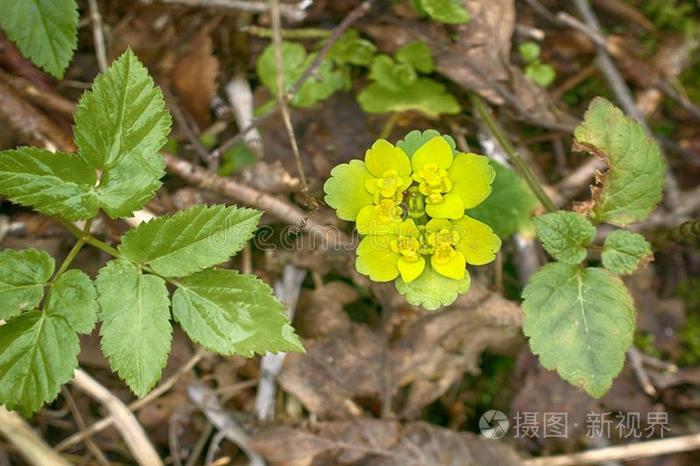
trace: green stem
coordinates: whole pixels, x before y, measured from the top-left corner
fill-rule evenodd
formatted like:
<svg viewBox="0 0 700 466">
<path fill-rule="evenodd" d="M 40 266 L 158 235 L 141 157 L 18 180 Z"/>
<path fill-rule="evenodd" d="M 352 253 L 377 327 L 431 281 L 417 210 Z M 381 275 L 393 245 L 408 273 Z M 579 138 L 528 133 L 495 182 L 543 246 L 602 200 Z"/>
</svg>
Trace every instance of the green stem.
<svg viewBox="0 0 700 466">
<path fill-rule="evenodd" d="M 89 234 L 93 219 L 89 219 L 86 223 L 84 229 L 81 230 L 71 224 L 71 225 L 78 233 L 77 237 L 78 241 L 74 245 L 66 257 L 61 264 L 58 270 L 54 275 L 48 285 L 48 289 L 42 310 L 45 310 L 47 304 L 51 293 L 56 282 L 60 277 L 68 268 L 84 245 L 86 244 L 86 238 Z"/>
<path fill-rule="evenodd" d="M 522 159 L 508 139 L 504 131 L 491 113 L 482 99 L 474 93 L 470 93 L 470 98 L 474 108 L 487 127 L 489 131 L 509 157 L 509 159 L 526 182 L 545 209 L 549 212 L 555 212 L 557 209 L 553 202 L 543 189 L 523 159 Z"/>
<path fill-rule="evenodd" d="M 394 127 L 399 116 L 399 113 L 392 113 L 384 125 L 379 136 L 380 139 L 386 139 L 391 133 Z"/>
</svg>

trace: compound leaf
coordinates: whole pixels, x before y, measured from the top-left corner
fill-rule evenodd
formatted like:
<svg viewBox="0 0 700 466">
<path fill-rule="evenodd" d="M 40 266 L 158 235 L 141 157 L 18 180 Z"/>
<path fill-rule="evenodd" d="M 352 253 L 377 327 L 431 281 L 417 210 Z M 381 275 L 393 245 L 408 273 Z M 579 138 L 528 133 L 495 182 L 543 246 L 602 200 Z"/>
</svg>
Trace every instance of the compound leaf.
<svg viewBox="0 0 700 466">
<path fill-rule="evenodd" d="M 621 280 L 609 271 L 601 268 L 590 268 L 582 269 L 577 266 L 561 263 L 550 263 L 533 275 L 523 293 L 523 306 L 524 315 L 523 330 L 529 341 L 532 352 L 538 355 L 544 368 L 557 370 L 561 377 L 598 399 L 610 388 L 613 380 L 622 370 L 626 352 L 632 344 L 635 325 L 635 313 L 632 299 Z"/>
<path fill-rule="evenodd" d="M 0 403 L 28 415 L 40 409 L 44 403 L 52 401 L 59 392 L 60 386 L 70 380 L 78 364 L 77 355 L 80 351 L 78 336 L 64 317 L 57 313 L 43 313 L 39 311 L 29 311 L 0 326 Z"/>
<path fill-rule="evenodd" d="M 78 8 L 75 0 L 0 0 L 0 24 L 10 39 L 15 42 L 23 54 L 39 66 L 58 79 L 62 78 L 77 45 Z"/>
<path fill-rule="evenodd" d="M 102 325 L 100 330 L 102 352 L 109 359 L 111 366 L 128 385 L 137 396 L 143 396 L 152 388 L 159 378 L 166 363 L 171 346 L 171 329 L 168 293 L 164 280 L 153 275 L 143 274 L 132 264 L 125 260 L 120 259 L 111 261 L 100 271 L 96 280 Z"/>
<path fill-rule="evenodd" d="M 421 306 L 428 310 L 432 311 L 451 304 L 456 300 L 459 295 L 465 293 L 469 290 L 471 282 L 468 272 L 463 280 L 457 280 L 445 277 L 434 271 L 427 261 L 425 268 L 419 277 L 412 281 L 407 283 L 400 277 L 396 279 L 395 284 L 397 289 L 405 298 L 407 302 L 413 305 Z"/>
<path fill-rule="evenodd" d="M 75 114 L 75 140 L 80 157 L 87 163 L 97 169 L 109 169 L 118 164 L 121 159 L 141 156 L 156 156 L 167 140 L 171 123 L 170 114 L 166 111 L 162 93 L 154 84 L 146 69 L 129 48 L 104 72 L 95 79 L 91 90 L 83 94 Z"/>
<path fill-rule="evenodd" d="M 96 173 L 79 158 L 70 154 L 59 152 L 53 153 L 49 151 L 30 147 L 23 147 L 16 150 L 0 151 L 0 193 L 16 204 L 31 207 L 44 214 L 52 216 L 56 215 L 68 220 L 88 219 L 94 216 L 98 208 L 97 196 L 93 189 L 96 182 Z"/>
<path fill-rule="evenodd" d="M 97 296 L 95 288 L 90 278 L 84 273 L 75 269 L 67 271 L 60 276 L 53 285 L 48 298 L 47 311 L 53 313 L 63 315 L 74 330 L 79 333 L 88 334 L 92 331 L 95 325 L 99 308 L 96 300 Z"/>
<path fill-rule="evenodd" d="M 649 244 L 642 235 L 622 230 L 617 230 L 607 235 L 601 256 L 603 266 L 614 273 L 621 274 L 630 274 L 635 272 L 640 266 L 651 259 L 653 255 L 651 248 Z"/>
<path fill-rule="evenodd" d="M 284 313 L 284 306 L 273 296 L 271 288 L 252 275 L 240 274 L 232 270 L 209 269 L 179 280 L 179 286 L 173 296 L 173 315 L 185 331 L 193 340 L 214 351 L 225 355 L 238 354 L 250 357 L 255 353 L 286 351 L 303 351 L 303 347 Z"/>
<path fill-rule="evenodd" d="M 141 265 L 149 265 L 157 274 L 169 277 L 182 277 L 223 262 L 241 249 L 254 232 L 261 214 L 258 210 L 219 205 L 209 206 L 197 205 L 171 216 L 164 216 L 143 224 L 125 234 L 118 249 L 127 259 Z"/>
<path fill-rule="evenodd" d="M 23 250 L 5 250 L 0 253 L 0 319 L 8 320 L 23 311 L 32 309 L 39 304 L 44 294 L 44 287 L 52 276 L 55 265 L 55 259 L 45 252 L 35 249 L 25 249 Z"/>
<path fill-rule="evenodd" d="M 603 175 L 598 177 L 601 186 L 593 188 L 593 203 L 591 209 L 591 218 L 597 222 L 606 222 L 620 227 L 645 218 L 661 199 L 663 190 L 665 166 L 657 143 L 646 134 L 645 130 L 641 125 L 625 115 L 607 100 L 598 97 L 593 100 L 586 113 L 584 120 L 575 130 L 575 149 L 589 152 L 602 159 L 608 164 L 608 171 Z"/>
<path fill-rule="evenodd" d="M 540 216 L 534 219 L 537 230 L 537 234 L 548 253 L 557 260 L 570 264 L 577 264 L 585 259 L 587 252 L 586 248 L 595 238 L 596 228 L 582 215 L 577 213 L 565 211 L 560 211 Z"/>
</svg>

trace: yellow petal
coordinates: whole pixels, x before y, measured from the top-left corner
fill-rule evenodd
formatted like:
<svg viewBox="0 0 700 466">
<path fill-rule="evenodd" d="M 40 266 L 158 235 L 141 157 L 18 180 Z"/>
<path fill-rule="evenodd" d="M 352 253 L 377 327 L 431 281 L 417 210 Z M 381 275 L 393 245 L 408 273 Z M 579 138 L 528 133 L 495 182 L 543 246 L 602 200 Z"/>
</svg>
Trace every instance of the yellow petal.
<svg viewBox="0 0 700 466">
<path fill-rule="evenodd" d="M 437 232 L 444 229 L 449 229 L 452 227 L 452 223 L 448 220 L 441 218 L 432 218 L 426 225 L 426 232 L 430 233 Z"/>
<path fill-rule="evenodd" d="M 440 136 L 435 136 L 416 150 L 411 159 L 414 172 L 416 172 L 427 163 L 433 163 L 437 164 L 439 168 L 446 169 L 449 167 L 453 159 L 453 151 L 449 144 Z"/>
<path fill-rule="evenodd" d="M 364 162 L 357 160 L 352 160 L 348 163 L 335 166 L 331 172 L 331 176 L 324 185 L 324 190 L 326 194 L 325 199 L 326 203 L 335 209 L 339 218 L 344 220 L 355 221 L 360 208 L 373 203 L 373 196 L 366 189 L 367 182 L 374 179 L 367 170 Z"/>
<path fill-rule="evenodd" d="M 464 217 L 464 203 L 462 198 L 458 195 L 451 192 L 444 195 L 442 201 L 436 204 L 426 203 L 426 213 L 430 216 L 436 218 L 458 219 Z"/>
<path fill-rule="evenodd" d="M 431 258 L 431 264 L 434 270 L 445 277 L 460 280 L 464 278 L 466 273 L 466 262 L 465 257 L 462 253 L 458 252 L 446 263 L 440 263 L 433 258 Z"/>
<path fill-rule="evenodd" d="M 394 233 L 401 222 L 401 218 L 397 217 L 392 221 L 387 222 L 382 219 L 377 212 L 375 205 L 369 205 L 364 207 L 358 212 L 356 220 L 356 227 L 359 234 L 366 235 L 385 235 Z"/>
<path fill-rule="evenodd" d="M 416 279 L 424 270 L 426 261 L 422 256 L 416 261 L 410 262 L 402 257 L 398 259 L 398 269 L 402 278 L 404 282 L 408 283 Z"/>
<path fill-rule="evenodd" d="M 400 255 L 392 251 L 390 247 L 390 242 L 394 237 L 390 235 L 385 235 L 381 236 L 368 236 L 362 239 L 359 244 L 357 249 L 356 268 L 359 273 L 369 276 L 372 281 L 383 282 L 394 280 L 399 275 L 398 262 Z"/>
<path fill-rule="evenodd" d="M 395 146 L 383 139 L 378 139 L 366 153 L 365 157 L 365 161 L 368 171 L 376 177 L 382 177 L 386 171 L 391 169 L 395 170 L 399 176 L 408 176 L 411 172 L 411 166 L 409 158 L 401 148 Z"/>
<path fill-rule="evenodd" d="M 466 216 L 462 219 L 454 222 L 454 226 L 457 230 L 460 236 L 460 240 L 457 246 L 457 250 L 463 253 L 468 263 L 474 265 L 483 265 L 492 262 L 501 246 L 501 240 L 492 230 L 489 226 L 472 218 Z"/>
<path fill-rule="evenodd" d="M 463 200 L 465 209 L 470 209 L 475 207 L 488 197 L 491 192 L 491 184 L 495 177 L 495 171 L 489 163 L 487 157 L 471 153 L 460 153 L 454 159 L 448 171 L 448 175 L 453 184 L 451 192 L 459 195 Z"/>
</svg>

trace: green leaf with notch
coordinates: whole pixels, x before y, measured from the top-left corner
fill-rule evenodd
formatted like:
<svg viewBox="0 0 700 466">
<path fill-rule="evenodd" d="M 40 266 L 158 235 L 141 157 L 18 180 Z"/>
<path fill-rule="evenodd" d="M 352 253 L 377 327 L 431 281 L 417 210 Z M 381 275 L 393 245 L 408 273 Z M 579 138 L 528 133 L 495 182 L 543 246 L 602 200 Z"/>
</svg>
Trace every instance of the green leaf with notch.
<svg viewBox="0 0 700 466">
<path fill-rule="evenodd" d="M 407 63 L 397 63 L 390 56 L 381 54 L 383 55 L 377 55 L 371 65 L 369 77 L 383 87 L 398 92 L 416 82 L 417 76 L 416 72 L 413 66 Z"/>
<path fill-rule="evenodd" d="M 607 235 L 601 256 L 603 266 L 614 273 L 621 274 L 632 274 L 643 264 L 650 261 L 653 255 L 650 245 L 642 235 L 622 230 L 617 230 Z"/>
<path fill-rule="evenodd" d="M 179 285 L 173 296 L 173 315 L 188 335 L 195 341 L 209 349 L 225 355 L 237 354 L 248 356 L 269 352 L 290 351 L 303 351 L 303 347 L 284 313 L 284 307 L 273 295 L 270 287 L 253 275 L 240 274 L 232 270 L 209 269 L 178 280 Z"/>
<path fill-rule="evenodd" d="M 523 330 L 529 341 L 532 352 L 539 356 L 541 364 L 548 369 L 557 370 L 560 376 L 572 384 L 580 387 L 597 399 L 605 394 L 623 367 L 626 352 L 632 345 L 635 326 L 635 313 L 632 299 L 621 280 L 610 272 L 601 268 L 583 268 L 563 263 L 552 263 L 543 267 L 533 276 L 523 292 L 524 301 L 522 306 L 524 314 Z"/>
<path fill-rule="evenodd" d="M 424 144 L 436 136 L 442 136 L 456 154 L 456 144 L 453 138 L 448 135 L 442 135 L 437 130 L 429 129 L 424 131 L 414 130 L 410 132 L 401 140 L 397 142 L 396 146 L 402 149 L 410 157 Z"/>
<path fill-rule="evenodd" d="M 92 332 L 96 322 L 99 308 L 96 300 L 97 296 L 95 288 L 90 278 L 84 273 L 74 268 L 61 274 L 51 288 L 47 305 L 47 310 L 64 316 L 74 330 L 79 333 L 88 334 Z"/>
<path fill-rule="evenodd" d="M 125 234 L 118 251 L 127 259 L 140 265 L 147 265 L 160 275 L 168 277 L 182 277 L 226 261 L 243 247 L 246 241 L 251 238 L 261 214 L 258 210 L 219 205 L 209 206 L 197 205 L 171 216 L 164 216 L 143 224 Z"/>
<path fill-rule="evenodd" d="M 75 0 L 0 0 L 0 25 L 10 39 L 16 43 L 22 53 L 36 64 L 58 79 L 62 78 L 77 46 L 78 7 Z"/>
<path fill-rule="evenodd" d="M 16 150 L 0 151 L 0 193 L 15 203 L 33 208 L 39 212 L 51 216 L 59 216 L 67 220 L 74 220 L 91 218 L 98 212 L 98 199 L 94 189 L 97 180 L 95 170 L 85 164 L 81 159 L 74 155 L 60 152 L 53 153 L 47 150 L 29 147 L 23 147 Z"/>
<path fill-rule="evenodd" d="M 378 83 L 372 83 L 361 92 L 357 98 L 360 105 L 366 113 L 378 113 L 401 112 L 415 110 L 423 113 L 430 118 L 436 118 L 443 114 L 457 114 L 460 110 L 459 104 L 453 95 L 447 93 L 444 85 L 429 78 L 418 78 L 412 85 L 402 87 L 399 91 L 388 88 Z"/>
<path fill-rule="evenodd" d="M 44 403 L 52 401 L 60 391 L 60 386 L 69 381 L 78 365 L 77 356 L 80 350 L 78 337 L 62 313 L 54 312 L 43 312 L 34 310 L 21 315 L 0 326 L 0 403 L 28 415 L 40 409 Z"/>
<path fill-rule="evenodd" d="M 331 48 L 328 54 L 329 58 L 339 64 L 348 64 L 360 66 L 370 66 L 376 52 L 376 46 L 371 42 L 360 37 L 359 32 L 353 28 L 347 30 Z"/>
<path fill-rule="evenodd" d="M 79 155 L 86 163 L 97 169 L 110 169 L 117 165 L 122 159 L 143 156 L 155 157 L 160 149 L 166 144 L 171 124 L 170 114 L 166 111 L 162 92 L 154 84 L 146 69 L 129 48 L 103 73 L 96 78 L 90 91 L 83 94 L 75 114 L 75 139 Z"/>
<path fill-rule="evenodd" d="M 142 273 L 132 264 L 125 260 L 118 259 L 110 262 L 100 271 L 96 280 L 102 325 L 100 330 L 102 351 L 110 362 L 111 366 L 128 385 L 137 396 L 144 396 L 157 382 L 166 363 L 171 346 L 172 332 L 170 317 L 168 291 L 164 281 L 159 277 Z"/>
<path fill-rule="evenodd" d="M 608 101 L 598 97 L 592 101 L 585 115 L 584 121 L 576 128 L 574 149 L 581 151 L 587 151 L 605 161 L 608 166 L 607 172 L 597 178 L 601 186 L 593 188 L 593 203 L 590 217 L 596 222 L 606 222 L 620 227 L 646 218 L 662 197 L 665 167 L 658 144 L 646 134 L 645 129 L 638 123 L 625 115 Z"/>
<path fill-rule="evenodd" d="M 403 46 L 396 52 L 395 56 L 398 62 L 408 64 L 420 72 L 428 74 L 433 72 L 434 68 L 434 62 L 430 50 L 423 41 L 417 41 Z"/>
<path fill-rule="evenodd" d="M 395 284 L 398 292 L 404 296 L 407 302 L 413 305 L 421 306 L 430 311 L 436 310 L 443 306 L 451 305 L 460 294 L 464 294 L 469 290 L 471 282 L 468 272 L 463 280 L 458 280 L 447 278 L 440 274 L 434 271 L 427 261 L 425 268 L 419 277 L 408 283 L 404 282 L 400 277 L 396 279 Z"/>
<path fill-rule="evenodd" d="M 44 295 L 44 288 L 53 274 L 55 263 L 54 258 L 45 252 L 35 249 L 25 249 L 23 250 L 5 250 L 0 253 L 0 319 L 7 320 L 26 310 L 30 310 L 39 304 Z"/>
<path fill-rule="evenodd" d="M 512 170 L 497 162 L 490 160 L 489 162 L 496 173 L 492 186 L 492 193 L 478 206 L 468 211 L 468 215 L 490 226 L 499 237 L 503 239 L 517 233 L 534 229 L 530 218 L 538 203 L 532 192 L 519 175 Z"/>
<path fill-rule="evenodd" d="M 534 221 L 537 229 L 537 234 L 547 252 L 557 260 L 570 264 L 578 264 L 586 258 L 587 252 L 586 248 L 595 239 L 596 229 L 583 215 L 577 213 L 565 211 L 559 211 L 536 217 Z"/>
</svg>

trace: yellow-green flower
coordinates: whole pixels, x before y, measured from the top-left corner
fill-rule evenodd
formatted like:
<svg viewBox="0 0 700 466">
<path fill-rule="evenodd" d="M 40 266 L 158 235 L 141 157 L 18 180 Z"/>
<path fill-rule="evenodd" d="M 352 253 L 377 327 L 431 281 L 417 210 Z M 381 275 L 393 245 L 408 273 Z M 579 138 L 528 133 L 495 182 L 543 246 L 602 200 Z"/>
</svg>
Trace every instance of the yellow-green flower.
<svg viewBox="0 0 700 466">
<path fill-rule="evenodd" d="M 401 222 L 403 211 L 401 207 L 405 191 L 412 182 L 411 175 L 411 163 L 404 151 L 381 138 L 366 152 L 365 161 L 355 160 L 336 166 L 331 172 L 331 176 L 324 186 L 326 202 L 336 210 L 339 218 L 356 222 L 359 234 L 381 234 L 393 225 Z"/>
<path fill-rule="evenodd" d="M 459 153 L 454 155 L 451 146 L 440 136 L 435 136 L 416 150 L 411 159 L 413 172 L 412 177 L 417 183 L 419 192 L 425 196 L 425 210 L 429 217 L 436 218 L 459 219 L 463 217 L 466 209 L 470 209 L 475 207 L 489 196 L 495 174 L 486 157 L 471 153 Z"/>
<path fill-rule="evenodd" d="M 501 241 L 493 232 L 489 226 L 471 218 L 466 216 L 454 222 L 446 219 L 433 219 L 423 226 L 417 226 L 411 218 L 395 225 L 387 234 L 369 235 L 363 238 L 357 249 L 356 267 L 359 272 L 369 276 L 373 281 L 384 282 L 394 280 L 400 275 L 404 282 L 409 283 L 419 277 L 425 268 L 427 258 L 429 257 L 432 268 L 442 276 L 457 280 L 464 279 L 467 273 L 466 264 L 483 265 L 493 261 L 501 245 Z"/>
</svg>

